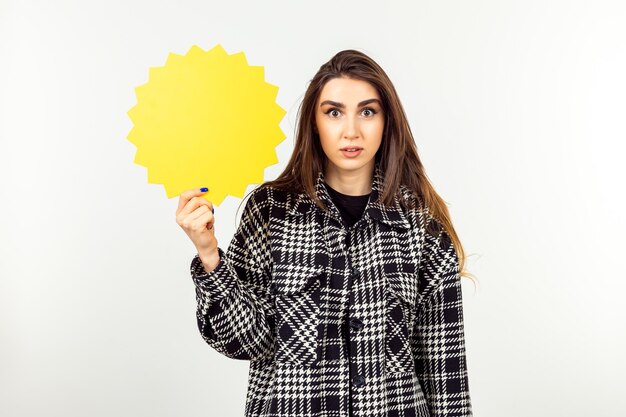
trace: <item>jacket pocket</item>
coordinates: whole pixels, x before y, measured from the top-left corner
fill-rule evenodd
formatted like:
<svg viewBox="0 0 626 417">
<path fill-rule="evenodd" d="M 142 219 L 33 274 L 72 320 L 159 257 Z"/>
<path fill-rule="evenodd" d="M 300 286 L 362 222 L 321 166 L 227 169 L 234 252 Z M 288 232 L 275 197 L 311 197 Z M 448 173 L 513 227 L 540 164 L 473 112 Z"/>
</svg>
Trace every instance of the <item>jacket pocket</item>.
<svg viewBox="0 0 626 417">
<path fill-rule="evenodd" d="M 322 267 L 285 264 L 274 264 L 272 282 L 270 291 L 274 294 L 276 313 L 276 361 L 281 363 L 306 366 L 314 366 L 318 361 L 319 356 L 318 327 L 320 320 L 320 310 L 321 278 L 324 272 Z"/>
<path fill-rule="evenodd" d="M 414 372 L 415 368 L 411 345 L 411 339 L 416 310 L 418 277 L 417 273 L 399 272 L 385 273 L 387 288 L 386 302 L 385 347 L 385 370 L 388 375 L 410 372 Z"/>
</svg>

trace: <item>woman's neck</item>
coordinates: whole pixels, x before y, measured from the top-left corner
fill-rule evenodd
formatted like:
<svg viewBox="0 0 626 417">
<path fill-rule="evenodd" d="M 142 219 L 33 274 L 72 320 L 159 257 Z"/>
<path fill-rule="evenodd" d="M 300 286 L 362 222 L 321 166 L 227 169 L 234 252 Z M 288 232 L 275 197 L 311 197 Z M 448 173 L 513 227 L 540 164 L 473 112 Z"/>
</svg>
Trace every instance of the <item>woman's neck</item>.
<svg viewBox="0 0 626 417">
<path fill-rule="evenodd" d="M 325 182 L 333 189 L 343 194 L 353 196 L 359 196 L 368 194 L 371 192 L 374 170 L 373 160 L 372 163 L 356 170 L 346 170 L 340 169 L 336 166 L 329 163 L 326 164 L 326 169 L 324 173 Z"/>
</svg>

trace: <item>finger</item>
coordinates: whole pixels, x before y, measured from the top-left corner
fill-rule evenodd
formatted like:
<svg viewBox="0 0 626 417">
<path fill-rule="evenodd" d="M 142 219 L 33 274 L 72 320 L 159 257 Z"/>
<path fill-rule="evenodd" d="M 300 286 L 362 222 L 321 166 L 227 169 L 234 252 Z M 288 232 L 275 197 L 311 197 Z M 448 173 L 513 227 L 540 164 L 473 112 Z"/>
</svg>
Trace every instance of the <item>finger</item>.
<svg viewBox="0 0 626 417">
<path fill-rule="evenodd" d="M 188 216 L 195 210 L 205 204 L 209 209 L 212 209 L 213 205 L 212 203 L 202 196 L 193 196 L 181 210 L 177 214 L 177 218 L 184 218 Z"/>
<path fill-rule="evenodd" d="M 208 188 L 204 187 L 206 188 L 198 188 L 187 190 L 181 193 L 179 198 L 179 202 L 176 214 L 178 214 L 185 205 L 194 197 L 199 196 L 207 192 Z M 202 191 L 202 190 L 206 190 L 207 191 Z"/>
<path fill-rule="evenodd" d="M 196 219 L 192 221 L 192 223 L 194 230 L 202 230 L 202 228 L 211 229 L 214 227 L 214 218 L 213 214 L 209 211 L 204 213 Z"/>
<path fill-rule="evenodd" d="M 207 212 L 212 214 L 211 209 L 209 206 L 210 205 L 202 204 L 191 213 L 190 212 L 189 216 L 192 222 L 196 221 L 199 218 L 207 213 Z"/>
</svg>

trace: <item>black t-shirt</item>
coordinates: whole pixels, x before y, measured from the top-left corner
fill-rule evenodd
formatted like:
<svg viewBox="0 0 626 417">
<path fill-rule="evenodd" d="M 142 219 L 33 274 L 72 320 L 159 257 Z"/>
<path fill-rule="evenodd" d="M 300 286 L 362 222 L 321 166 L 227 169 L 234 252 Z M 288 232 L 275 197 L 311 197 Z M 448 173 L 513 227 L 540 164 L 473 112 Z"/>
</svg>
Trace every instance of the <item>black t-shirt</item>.
<svg viewBox="0 0 626 417">
<path fill-rule="evenodd" d="M 370 194 L 358 196 L 345 195 L 333 189 L 326 183 L 324 183 L 332 200 L 339 210 L 343 220 L 349 228 L 356 223 L 362 216 L 369 199 Z"/>
</svg>

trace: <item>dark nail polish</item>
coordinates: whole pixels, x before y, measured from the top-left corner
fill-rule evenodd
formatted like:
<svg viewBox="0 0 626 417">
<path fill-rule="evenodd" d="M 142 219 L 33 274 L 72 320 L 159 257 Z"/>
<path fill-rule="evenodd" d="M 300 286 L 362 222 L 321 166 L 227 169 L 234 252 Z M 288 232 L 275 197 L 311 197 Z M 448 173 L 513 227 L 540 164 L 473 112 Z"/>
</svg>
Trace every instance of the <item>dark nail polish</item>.
<svg viewBox="0 0 626 417">
<path fill-rule="evenodd" d="M 212 213 L 214 214 L 215 211 L 213 207 L 212 208 Z"/>
<path fill-rule="evenodd" d="M 208 188 L 204 187 L 199 190 L 202 192 L 207 192 L 208 190 Z"/>
</svg>

